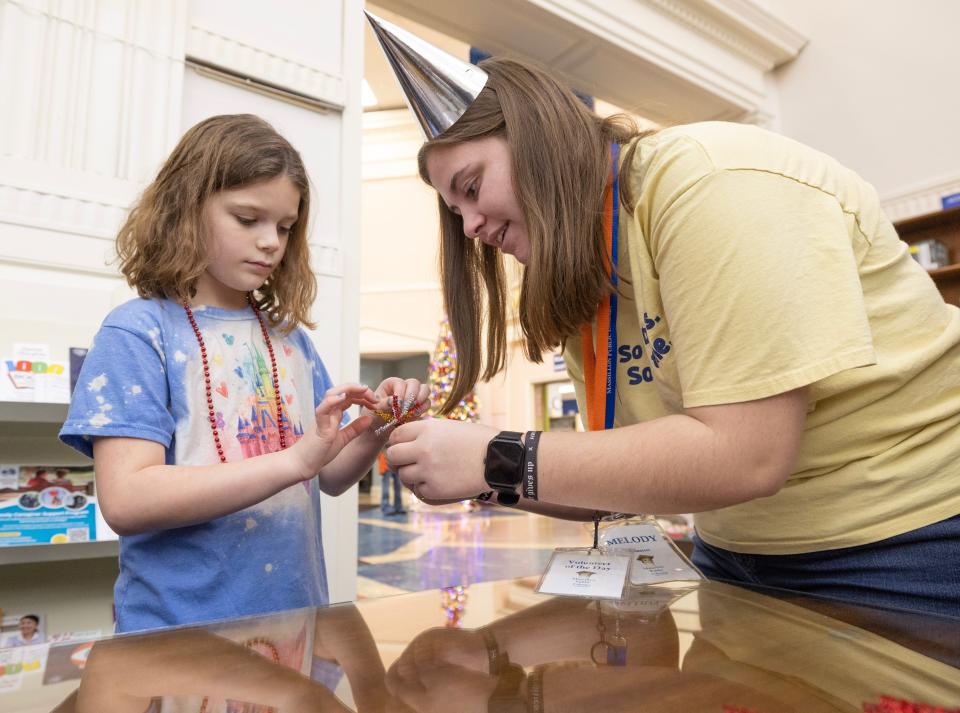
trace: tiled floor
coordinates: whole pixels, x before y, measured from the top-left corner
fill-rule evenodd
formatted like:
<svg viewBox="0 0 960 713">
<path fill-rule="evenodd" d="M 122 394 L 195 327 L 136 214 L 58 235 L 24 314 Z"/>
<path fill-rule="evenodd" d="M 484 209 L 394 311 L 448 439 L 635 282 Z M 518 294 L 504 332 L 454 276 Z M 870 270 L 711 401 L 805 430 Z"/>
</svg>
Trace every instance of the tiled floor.
<svg viewBox="0 0 960 713">
<path fill-rule="evenodd" d="M 538 574 L 542 572 L 554 547 L 586 546 L 591 539 L 590 525 L 541 517 L 494 506 L 481 506 L 471 509 L 456 505 L 436 508 L 412 502 L 412 495 L 404 493 L 407 514 L 384 516 L 379 509 L 380 488 L 376 484 L 369 494 L 360 492 L 358 596 L 362 598 Z"/>
</svg>

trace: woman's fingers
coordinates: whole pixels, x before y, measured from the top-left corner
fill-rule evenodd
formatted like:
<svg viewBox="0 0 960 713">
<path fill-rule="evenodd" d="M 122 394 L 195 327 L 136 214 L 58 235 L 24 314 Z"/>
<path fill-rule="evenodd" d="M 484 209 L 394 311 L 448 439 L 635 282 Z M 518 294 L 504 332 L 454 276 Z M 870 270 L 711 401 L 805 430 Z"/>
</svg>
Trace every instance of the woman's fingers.
<svg viewBox="0 0 960 713">
<path fill-rule="evenodd" d="M 428 400 L 430 391 L 428 386 L 415 379 L 408 379 L 404 380 L 397 377 L 390 377 L 382 382 L 375 393 L 378 403 L 377 410 L 389 412 L 393 412 L 393 397 L 397 398 L 400 413 L 406 414 L 415 403 L 425 404 Z"/>
</svg>

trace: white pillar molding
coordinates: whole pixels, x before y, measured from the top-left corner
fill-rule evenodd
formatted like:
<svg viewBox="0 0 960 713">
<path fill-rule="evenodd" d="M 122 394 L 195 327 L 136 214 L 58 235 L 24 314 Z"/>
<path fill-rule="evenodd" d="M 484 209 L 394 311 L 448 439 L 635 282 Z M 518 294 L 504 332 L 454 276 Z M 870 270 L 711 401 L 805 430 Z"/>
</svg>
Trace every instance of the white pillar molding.
<svg viewBox="0 0 960 713">
<path fill-rule="evenodd" d="M 121 0 L 86 0 L 67 3 L 39 0 L 0 0 L 0 167 L 0 226 L 5 238 L 0 244 L 0 259 L 12 263 L 51 260 L 51 268 L 64 251 L 54 248 L 66 235 L 90 246 L 113 238 L 127 208 L 178 137 L 187 0 L 128 2 Z M 105 269 L 102 246 L 79 251 L 73 268 L 101 273 Z M 34 235 L 30 241 L 5 239 L 11 234 Z"/>
<path fill-rule="evenodd" d="M 363 0 L 342 0 L 341 11 L 340 62 L 342 105 L 339 166 L 340 196 L 339 246 L 336 256 L 339 261 L 342 278 L 337 284 L 340 294 L 340 381 L 359 382 L 360 298 L 359 289 L 361 274 L 359 239 L 361 232 L 361 173 L 362 109 L 360 93 L 363 69 Z M 324 496 L 322 504 L 324 546 L 331 601 L 349 601 L 357 598 L 358 534 L 358 487 L 353 487 L 336 498 Z"/>
<path fill-rule="evenodd" d="M 211 66 L 225 69 L 236 75 L 249 77 L 270 86 L 281 88 L 327 105 L 332 109 L 342 110 L 345 102 L 345 92 L 343 78 L 329 74 L 319 69 L 247 44 L 242 41 L 192 23 L 188 31 L 186 53 L 188 58 Z"/>
<path fill-rule="evenodd" d="M 806 38 L 751 0 L 491 0 L 482 4 L 459 0 L 380 0 L 378 5 L 491 53 L 529 57 L 564 75 L 574 87 L 663 124 L 714 118 L 736 118 L 755 112 L 770 114 L 768 72 L 799 54 Z"/>
</svg>

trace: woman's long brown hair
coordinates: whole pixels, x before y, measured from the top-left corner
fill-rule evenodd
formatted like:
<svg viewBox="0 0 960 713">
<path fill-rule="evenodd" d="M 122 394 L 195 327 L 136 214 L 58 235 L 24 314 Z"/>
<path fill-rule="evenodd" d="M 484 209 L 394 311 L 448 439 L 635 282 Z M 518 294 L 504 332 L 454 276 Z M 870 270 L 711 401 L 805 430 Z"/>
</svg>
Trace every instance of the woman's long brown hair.
<svg viewBox="0 0 960 713">
<path fill-rule="evenodd" d="M 300 194 L 297 220 L 291 228 L 285 253 L 279 265 L 255 294 L 254 299 L 273 325 L 289 331 L 300 325 L 313 326 L 309 318 L 316 291 L 316 280 L 310 266 L 307 231 L 310 197 L 309 180 L 300 154 L 265 121 L 252 114 L 214 116 L 202 121 L 187 131 L 161 168 L 155 180 L 147 187 L 131 210 L 118 235 L 116 244 L 121 273 L 141 297 L 186 300 L 194 294 L 197 281 L 207 268 L 207 246 L 202 216 L 205 202 L 213 194 L 282 176 L 289 178 Z"/>
<path fill-rule="evenodd" d="M 418 157 L 420 177 L 429 184 L 426 160 L 433 149 L 491 136 L 504 136 L 511 151 L 513 181 L 526 226 L 531 251 L 521 281 L 519 320 L 525 340 L 524 349 L 527 358 L 540 363 L 544 351 L 556 348 L 594 318 L 600 301 L 613 290 L 603 231 L 603 197 L 609 174 L 609 148 L 612 143 L 625 143 L 641 134 L 632 118 L 621 115 L 600 119 L 571 91 L 548 73 L 528 63 L 493 57 L 479 64 L 488 74 L 487 84 L 463 116 L 444 133 L 422 145 Z M 481 242 L 465 238 L 462 220 L 438 197 L 441 232 L 440 269 L 445 305 L 457 351 L 457 370 L 453 386 L 441 413 L 450 411 L 482 377 L 486 381 L 501 371 L 506 363 L 507 288 L 500 251 Z M 621 178 L 631 163 L 635 144 L 626 151 L 621 164 Z M 481 348 L 485 322 L 485 359 Z M 628 200 L 626 190 L 621 190 L 621 201 Z"/>
</svg>

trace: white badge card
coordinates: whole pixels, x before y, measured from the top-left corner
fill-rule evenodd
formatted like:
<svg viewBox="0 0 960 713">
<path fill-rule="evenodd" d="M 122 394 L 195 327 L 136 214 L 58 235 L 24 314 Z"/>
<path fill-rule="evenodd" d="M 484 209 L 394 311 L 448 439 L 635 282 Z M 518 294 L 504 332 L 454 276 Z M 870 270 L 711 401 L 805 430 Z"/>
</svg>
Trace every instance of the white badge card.
<svg viewBox="0 0 960 713">
<path fill-rule="evenodd" d="M 571 549 L 560 548 L 555 551 L 535 591 L 543 593 L 570 596 L 609 599 L 620 599 L 623 595 L 631 560 L 628 552 L 603 552 L 598 549 L 575 548 Z"/>
<path fill-rule="evenodd" d="M 690 593 L 696 590 L 698 585 L 692 584 L 682 585 L 678 584 L 653 587 L 642 586 L 638 587 L 629 587 L 623 599 L 610 605 L 618 612 L 634 614 L 644 619 L 653 619 L 676 602 Z"/>
<path fill-rule="evenodd" d="M 631 559 L 630 583 L 635 586 L 675 581 L 698 581 L 704 578 L 696 568 L 677 548 L 656 522 L 648 519 L 642 523 L 635 520 L 605 527 L 601 530 L 600 543 L 607 551 L 618 550 L 629 552 Z"/>
</svg>

